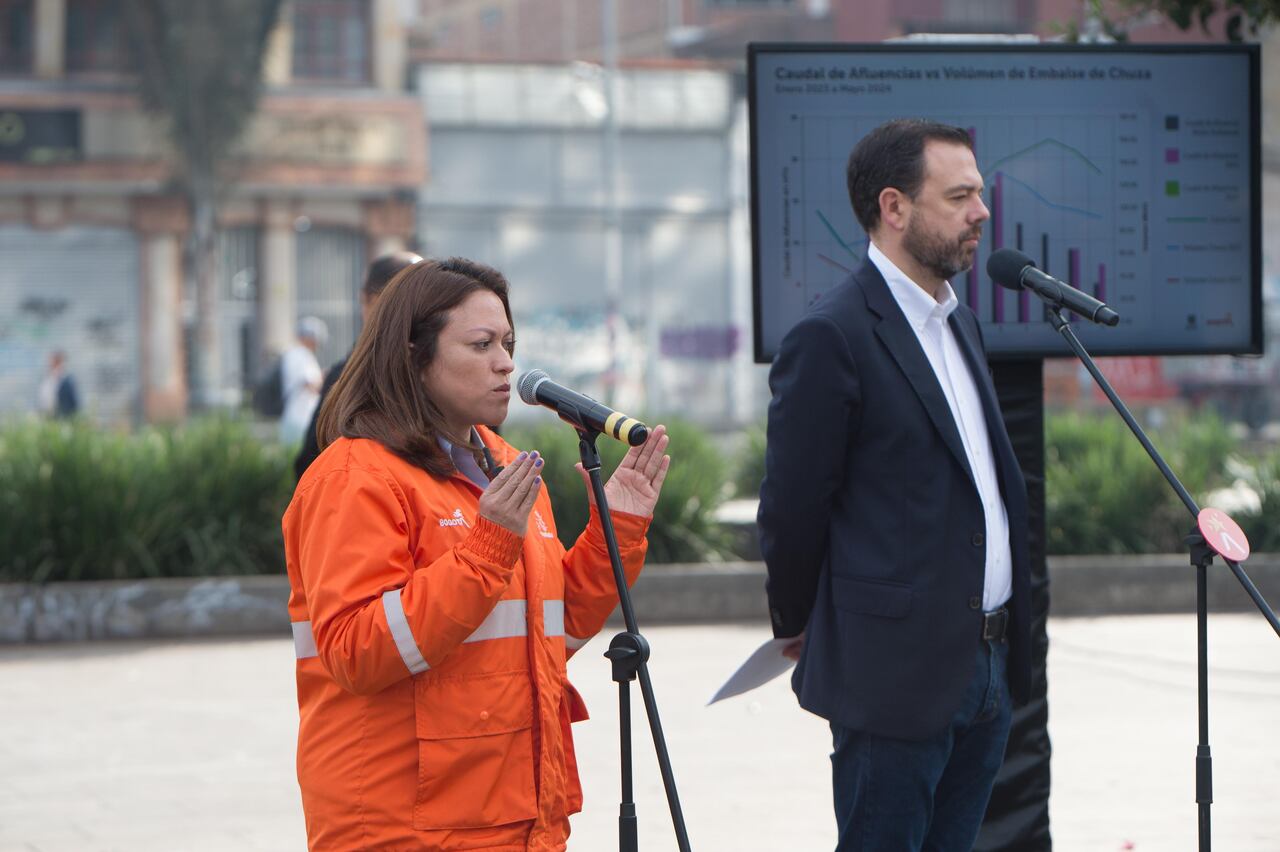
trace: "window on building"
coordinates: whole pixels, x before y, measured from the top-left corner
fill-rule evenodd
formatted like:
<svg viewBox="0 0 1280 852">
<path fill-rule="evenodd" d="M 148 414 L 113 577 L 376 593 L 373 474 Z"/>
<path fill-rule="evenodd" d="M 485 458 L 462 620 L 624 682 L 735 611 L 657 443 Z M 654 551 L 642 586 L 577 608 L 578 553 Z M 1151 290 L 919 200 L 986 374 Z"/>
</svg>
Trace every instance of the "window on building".
<svg viewBox="0 0 1280 852">
<path fill-rule="evenodd" d="M 0 72 L 11 72 L 26 73 L 32 71 L 33 57 L 33 12 L 34 0 L 0 0 Z"/>
<path fill-rule="evenodd" d="M 364 84 L 370 79 L 369 22 L 369 0 L 296 0 L 293 4 L 293 76 L 296 81 L 350 84 Z"/>
<path fill-rule="evenodd" d="M 706 5 L 712 7 L 738 7 L 749 8 L 772 7 L 786 7 L 794 5 L 794 0 L 705 0 Z"/>
<path fill-rule="evenodd" d="M 997 32 L 1016 31 L 1019 27 L 1018 3 L 1014 0 L 946 0 L 943 13 L 945 22 L 952 28 L 962 31 L 983 30 Z"/>
<path fill-rule="evenodd" d="M 66 68 L 68 72 L 104 72 L 133 70 L 135 66 L 133 53 L 127 42 L 122 0 L 66 0 Z"/>
<path fill-rule="evenodd" d="M 945 33 L 956 34 L 1021 33 L 1034 28 L 1034 21 L 1025 18 L 1022 13 L 1028 5 L 1020 0 L 944 0 L 941 5 L 940 16 L 920 16 L 904 18 L 901 23 L 905 34 L 936 34 Z"/>
</svg>

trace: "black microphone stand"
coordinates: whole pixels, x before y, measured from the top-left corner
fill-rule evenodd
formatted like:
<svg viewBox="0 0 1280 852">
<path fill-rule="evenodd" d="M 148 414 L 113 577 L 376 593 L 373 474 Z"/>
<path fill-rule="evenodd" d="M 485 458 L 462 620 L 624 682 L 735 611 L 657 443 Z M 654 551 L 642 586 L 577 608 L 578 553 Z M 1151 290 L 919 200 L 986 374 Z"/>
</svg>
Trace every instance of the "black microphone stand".
<svg viewBox="0 0 1280 852">
<path fill-rule="evenodd" d="M 650 652 L 649 645 L 639 631 L 610 515 L 601 470 L 601 459 L 594 442 L 601 433 L 574 421 L 561 410 L 561 417 L 574 426 L 578 433 L 581 459 L 590 479 L 609 554 L 626 630 L 614 637 L 605 655 L 612 663 L 612 679 L 619 684 L 619 709 L 621 752 L 621 799 L 619 815 L 619 849 L 623 852 L 639 852 L 638 831 L 632 776 L 632 729 L 629 684 L 638 677 L 679 848 L 683 852 L 690 852 L 690 846 L 647 664 Z"/>
<path fill-rule="evenodd" d="M 1212 801 L 1212 761 L 1209 743 L 1208 724 L 1207 603 L 1207 569 L 1215 554 L 1196 525 L 1184 541 L 1189 545 L 1191 564 L 1197 571 L 1197 665 L 1199 738 L 1196 753 L 1196 801 L 1198 805 L 1199 852 L 1209 852 L 1211 847 L 1210 808 Z M 1062 336 L 1090 373 L 1190 513 L 1193 519 L 1198 519 L 1200 508 L 1163 459 L 1078 339 L 1058 306 L 1051 304 L 1046 307 L 1046 318 Z M 1224 561 L 1275 631 L 1280 637 L 1280 621 L 1251 580 L 1237 562 L 1222 556 Z"/>
</svg>

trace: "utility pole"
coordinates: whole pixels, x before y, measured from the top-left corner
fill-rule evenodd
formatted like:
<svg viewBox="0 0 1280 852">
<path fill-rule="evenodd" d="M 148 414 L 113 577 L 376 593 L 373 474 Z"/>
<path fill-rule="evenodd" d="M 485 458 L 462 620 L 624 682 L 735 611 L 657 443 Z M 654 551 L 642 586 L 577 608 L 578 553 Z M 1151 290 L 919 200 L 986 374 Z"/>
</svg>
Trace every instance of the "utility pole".
<svg viewBox="0 0 1280 852">
<path fill-rule="evenodd" d="M 618 353 L 618 339 L 621 329 L 620 307 L 623 281 L 622 254 L 622 229 L 617 194 L 617 179 L 619 136 L 616 111 L 617 41 L 616 0 L 602 0 L 602 35 L 603 87 L 605 110 L 602 144 L 602 162 L 605 217 L 605 287 L 605 316 L 607 336 L 607 363 L 604 386 L 604 402 L 614 406 L 620 372 Z"/>
</svg>

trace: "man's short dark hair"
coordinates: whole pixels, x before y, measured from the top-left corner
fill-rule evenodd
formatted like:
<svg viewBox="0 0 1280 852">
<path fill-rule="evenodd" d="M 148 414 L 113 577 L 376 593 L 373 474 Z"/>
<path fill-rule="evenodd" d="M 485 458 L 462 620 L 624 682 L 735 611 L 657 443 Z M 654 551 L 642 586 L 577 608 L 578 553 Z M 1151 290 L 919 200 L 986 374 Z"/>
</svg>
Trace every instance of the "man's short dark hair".
<svg viewBox="0 0 1280 852">
<path fill-rule="evenodd" d="M 377 258 L 370 264 L 361 289 L 367 297 L 374 298 L 379 296 L 388 283 L 398 274 L 405 269 L 424 259 L 413 252 L 401 251 L 385 254 Z"/>
<path fill-rule="evenodd" d="M 850 154 L 847 167 L 847 186 L 854 214 L 862 228 L 869 234 L 880 222 L 879 197 L 885 188 L 895 188 L 914 200 L 924 180 L 924 150 L 928 142 L 934 141 L 962 145 L 973 150 L 973 140 L 967 131 L 962 128 L 921 119 L 896 119 L 880 125 L 861 139 Z"/>
</svg>

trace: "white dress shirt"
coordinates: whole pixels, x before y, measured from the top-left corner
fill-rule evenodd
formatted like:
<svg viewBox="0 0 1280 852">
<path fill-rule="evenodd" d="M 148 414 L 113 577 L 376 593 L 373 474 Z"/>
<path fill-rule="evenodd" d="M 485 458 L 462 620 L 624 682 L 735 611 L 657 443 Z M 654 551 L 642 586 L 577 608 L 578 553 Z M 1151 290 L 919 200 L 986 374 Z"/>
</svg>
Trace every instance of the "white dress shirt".
<svg viewBox="0 0 1280 852">
<path fill-rule="evenodd" d="M 943 282 L 939 302 L 930 296 L 895 265 L 873 242 L 869 247 L 868 257 L 879 270 L 917 338 L 942 389 L 959 432 L 970 468 L 973 473 L 985 518 L 985 557 L 983 609 L 990 612 L 1003 605 L 1012 595 L 1012 573 L 1007 512 L 1001 496 L 990 439 L 975 379 L 967 367 L 947 318 L 959 305 L 950 282 Z"/>
</svg>

